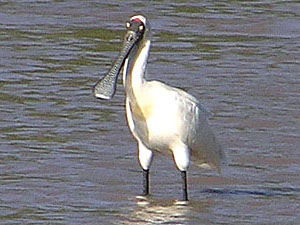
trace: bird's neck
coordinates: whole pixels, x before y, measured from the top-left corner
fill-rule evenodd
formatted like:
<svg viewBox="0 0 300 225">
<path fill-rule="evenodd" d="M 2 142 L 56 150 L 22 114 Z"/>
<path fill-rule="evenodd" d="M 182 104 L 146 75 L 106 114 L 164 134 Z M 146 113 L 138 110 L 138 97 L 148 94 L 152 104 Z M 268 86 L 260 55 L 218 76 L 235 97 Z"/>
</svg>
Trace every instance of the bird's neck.
<svg viewBox="0 0 300 225">
<path fill-rule="evenodd" d="M 147 61 L 150 49 L 150 40 L 148 40 L 142 43 L 141 42 L 141 46 L 137 46 L 133 53 L 129 55 L 125 62 L 123 76 L 123 83 L 125 87 L 126 91 L 131 89 L 132 90 L 136 88 L 141 86 L 146 80 L 145 79 L 145 75 L 146 71 Z"/>
</svg>

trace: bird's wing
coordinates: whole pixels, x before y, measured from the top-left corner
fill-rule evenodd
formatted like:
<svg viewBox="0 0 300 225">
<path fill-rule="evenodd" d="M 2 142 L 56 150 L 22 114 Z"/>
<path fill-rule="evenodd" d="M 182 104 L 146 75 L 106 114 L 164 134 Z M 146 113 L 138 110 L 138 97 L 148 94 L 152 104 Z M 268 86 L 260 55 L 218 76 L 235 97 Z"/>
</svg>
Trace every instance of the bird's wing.
<svg viewBox="0 0 300 225">
<path fill-rule="evenodd" d="M 193 96 L 182 90 L 177 88 L 171 87 L 161 82 L 155 81 L 151 81 L 150 85 L 163 90 L 167 92 L 176 99 L 176 104 L 178 104 L 178 109 L 181 113 L 182 127 L 181 129 L 182 133 L 182 140 L 187 144 L 191 151 L 192 159 L 196 165 L 206 168 L 210 168 L 215 167 L 220 173 L 220 165 L 225 159 L 225 155 L 221 146 L 216 139 L 214 134 L 207 120 L 211 113 Z"/>
</svg>

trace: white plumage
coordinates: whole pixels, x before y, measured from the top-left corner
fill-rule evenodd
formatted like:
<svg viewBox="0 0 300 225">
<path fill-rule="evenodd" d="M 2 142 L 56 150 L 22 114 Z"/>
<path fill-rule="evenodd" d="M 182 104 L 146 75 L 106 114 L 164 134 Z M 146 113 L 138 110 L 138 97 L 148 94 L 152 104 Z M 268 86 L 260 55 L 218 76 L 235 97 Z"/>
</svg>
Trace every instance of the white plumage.
<svg viewBox="0 0 300 225">
<path fill-rule="evenodd" d="M 135 97 L 138 107 L 130 107 L 130 98 L 126 98 L 126 110 L 129 126 L 134 136 L 139 141 L 139 146 L 143 145 L 143 148 L 148 148 L 148 150 L 156 150 L 166 154 L 173 153 L 176 164 L 181 171 L 185 171 L 188 169 L 190 154 L 194 163 L 200 166 L 210 166 L 215 167 L 220 171 L 220 159 L 224 157 L 221 147 L 216 141 L 213 133 L 206 118 L 207 113 L 194 97 L 179 89 L 168 86 L 163 83 L 156 81 L 144 81 L 140 86 L 134 88 Z M 148 157 L 140 156 L 141 163 L 144 169 L 149 169 L 150 165 L 149 153 Z M 148 130 L 138 127 L 141 122 Z"/>
</svg>

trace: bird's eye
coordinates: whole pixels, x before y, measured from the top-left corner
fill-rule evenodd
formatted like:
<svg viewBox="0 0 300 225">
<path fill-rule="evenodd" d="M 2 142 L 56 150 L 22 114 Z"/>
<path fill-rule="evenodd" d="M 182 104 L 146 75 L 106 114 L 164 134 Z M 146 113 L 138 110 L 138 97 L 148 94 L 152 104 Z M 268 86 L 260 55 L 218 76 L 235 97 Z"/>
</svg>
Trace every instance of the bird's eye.
<svg viewBox="0 0 300 225">
<path fill-rule="evenodd" d="M 138 27 L 139 31 L 143 31 L 144 30 L 144 26 L 142 25 L 141 25 Z"/>
<path fill-rule="evenodd" d="M 130 22 L 126 22 L 125 26 L 126 24 L 126 28 L 129 28 L 131 26 Z"/>
</svg>

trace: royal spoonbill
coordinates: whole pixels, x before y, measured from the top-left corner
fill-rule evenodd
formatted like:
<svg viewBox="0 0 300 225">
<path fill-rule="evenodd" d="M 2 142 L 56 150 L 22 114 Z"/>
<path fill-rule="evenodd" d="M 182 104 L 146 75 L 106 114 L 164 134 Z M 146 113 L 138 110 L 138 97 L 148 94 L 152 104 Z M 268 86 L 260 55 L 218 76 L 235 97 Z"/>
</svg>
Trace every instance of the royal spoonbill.
<svg viewBox="0 0 300 225">
<path fill-rule="evenodd" d="M 183 193 L 182 200 L 188 201 L 187 178 L 187 171 L 191 160 L 197 165 L 207 167 L 214 167 L 220 171 L 220 164 L 224 156 L 221 146 L 217 141 L 207 121 L 207 114 L 196 98 L 185 92 L 179 89 L 171 87 L 161 82 L 146 80 L 145 76 L 151 41 L 151 30 L 149 22 L 143 15 L 137 15 L 130 18 L 126 23 L 127 32 L 125 36 L 123 47 L 117 59 L 108 73 L 108 74 L 98 81 L 93 88 L 94 97 L 102 99 L 111 99 L 115 93 L 116 87 L 116 81 L 122 67 L 123 67 L 123 83 L 126 94 L 126 113 L 128 125 L 132 133 L 138 144 L 138 159 L 143 171 L 143 195 L 149 194 L 149 173 L 154 151 L 158 151 L 173 156 L 176 165 L 182 176 L 182 189 Z"/>
</svg>

